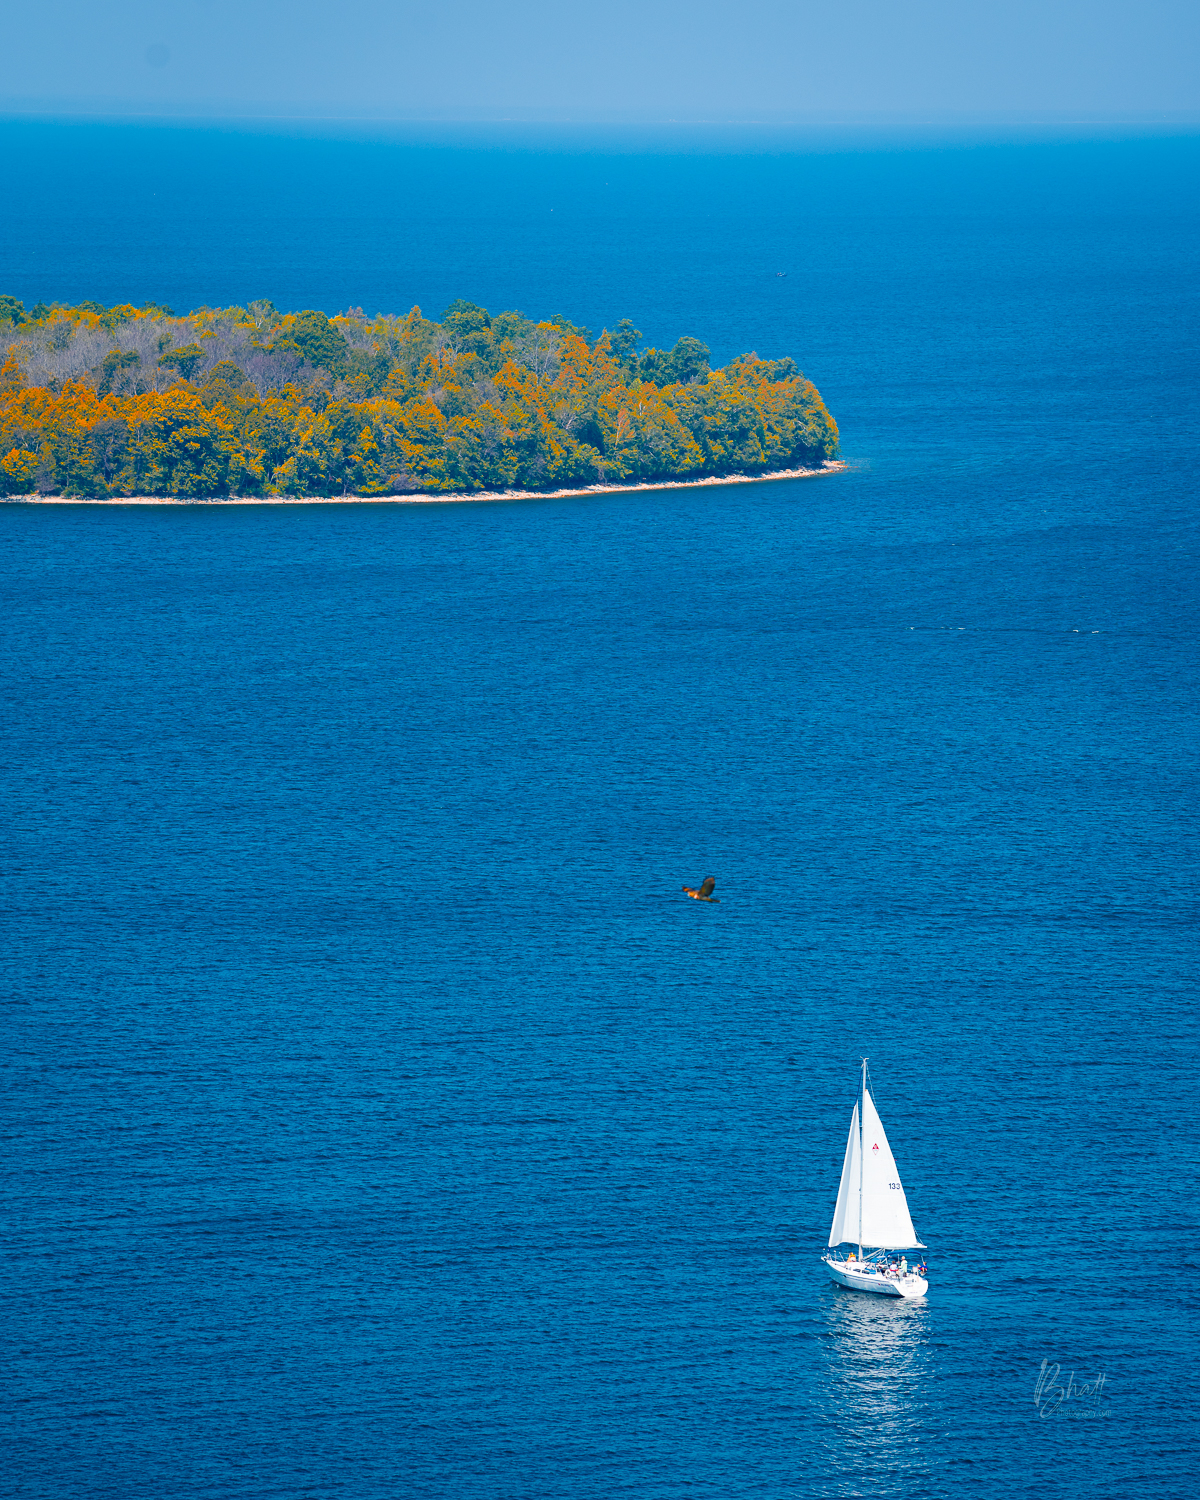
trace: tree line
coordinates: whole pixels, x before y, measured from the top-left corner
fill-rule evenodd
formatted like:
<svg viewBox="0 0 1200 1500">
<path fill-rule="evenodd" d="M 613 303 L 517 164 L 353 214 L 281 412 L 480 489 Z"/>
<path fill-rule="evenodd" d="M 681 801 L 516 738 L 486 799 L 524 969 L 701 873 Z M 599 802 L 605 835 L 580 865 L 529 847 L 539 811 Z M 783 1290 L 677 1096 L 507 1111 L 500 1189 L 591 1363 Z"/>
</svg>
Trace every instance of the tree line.
<svg viewBox="0 0 1200 1500">
<path fill-rule="evenodd" d="M 280 314 L 269 300 L 178 316 L 166 305 L 39 304 L 28 310 L 16 297 L 0 296 L 0 491 L 12 495 L 39 493 L 103 497 L 136 494 L 189 497 L 477 492 L 754 473 L 819 465 L 837 454 L 838 431 L 816 389 L 788 358 L 767 361 L 749 353 L 713 370 L 705 344 L 684 336 L 669 351 L 641 347 L 642 334 L 627 319 L 599 335 L 562 317 L 535 319 L 456 300 L 436 323 L 421 314 L 367 316 L 357 307 L 331 318 L 317 310 Z"/>
</svg>

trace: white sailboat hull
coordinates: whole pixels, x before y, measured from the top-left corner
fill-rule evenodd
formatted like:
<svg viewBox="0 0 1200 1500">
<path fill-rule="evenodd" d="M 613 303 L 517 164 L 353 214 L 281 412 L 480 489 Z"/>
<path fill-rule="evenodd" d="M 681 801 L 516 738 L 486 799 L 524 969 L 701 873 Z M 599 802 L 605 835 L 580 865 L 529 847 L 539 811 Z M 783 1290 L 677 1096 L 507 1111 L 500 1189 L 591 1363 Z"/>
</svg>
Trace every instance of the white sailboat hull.
<svg viewBox="0 0 1200 1500">
<path fill-rule="evenodd" d="M 895 1274 L 869 1269 L 866 1263 L 851 1263 L 826 1258 L 825 1263 L 833 1281 L 852 1289 L 887 1296 L 913 1298 L 926 1296 L 928 1281 L 912 1272 Z"/>
</svg>

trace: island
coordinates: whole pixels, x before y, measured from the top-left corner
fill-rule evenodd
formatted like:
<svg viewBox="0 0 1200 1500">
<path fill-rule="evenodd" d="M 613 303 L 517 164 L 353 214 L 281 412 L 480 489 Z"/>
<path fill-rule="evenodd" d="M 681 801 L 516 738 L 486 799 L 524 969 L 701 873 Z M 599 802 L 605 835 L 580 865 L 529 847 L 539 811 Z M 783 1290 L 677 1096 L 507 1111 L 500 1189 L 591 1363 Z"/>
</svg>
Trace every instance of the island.
<svg viewBox="0 0 1200 1500">
<path fill-rule="evenodd" d="M 669 351 L 641 347 L 642 335 L 627 318 L 598 336 L 563 317 L 532 318 L 456 300 L 436 323 L 415 307 L 406 315 L 277 311 L 269 300 L 178 315 L 165 305 L 36 304 L 0 295 L 0 492 L 9 498 L 165 499 L 450 497 L 647 486 L 818 472 L 837 466 L 838 430 L 816 389 L 789 358 L 763 359 L 751 352 L 713 370 L 706 345 L 682 336 Z"/>
</svg>

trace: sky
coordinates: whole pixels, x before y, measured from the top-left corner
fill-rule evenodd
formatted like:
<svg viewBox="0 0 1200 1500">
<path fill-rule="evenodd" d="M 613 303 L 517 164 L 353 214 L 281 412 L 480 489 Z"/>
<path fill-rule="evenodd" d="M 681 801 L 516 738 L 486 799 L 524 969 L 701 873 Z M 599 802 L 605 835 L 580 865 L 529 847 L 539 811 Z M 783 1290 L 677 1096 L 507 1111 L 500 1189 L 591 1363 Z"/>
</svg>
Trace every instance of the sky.
<svg viewBox="0 0 1200 1500">
<path fill-rule="evenodd" d="M 1190 0 L 856 0 L 613 0 L 587 7 L 547 0 L 420 0 L 290 0 L 113 0 L 40 0 L 7 13 L 0 113 L 411 120 L 810 122 L 1171 122 L 1200 120 L 1200 4 Z"/>
</svg>

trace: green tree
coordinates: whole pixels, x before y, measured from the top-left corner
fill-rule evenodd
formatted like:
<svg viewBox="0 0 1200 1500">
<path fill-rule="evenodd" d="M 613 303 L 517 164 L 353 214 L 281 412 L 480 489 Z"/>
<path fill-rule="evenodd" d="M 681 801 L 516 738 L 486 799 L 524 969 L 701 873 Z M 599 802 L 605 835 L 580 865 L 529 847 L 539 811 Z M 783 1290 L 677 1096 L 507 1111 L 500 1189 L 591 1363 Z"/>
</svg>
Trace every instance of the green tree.
<svg viewBox="0 0 1200 1500">
<path fill-rule="evenodd" d="M 203 360 L 204 352 L 199 343 L 191 343 L 162 355 L 159 360 L 159 365 L 177 369 L 184 378 L 190 380 L 197 365 Z"/>
<path fill-rule="evenodd" d="M 637 363 L 636 348 L 642 337 L 641 331 L 636 329 L 630 319 L 626 318 L 619 322 L 615 331 L 609 334 L 612 358 L 626 371 L 627 375 L 631 375 Z"/>
<path fill-rule="evenodd" d="M 260 338 L 265 338 L 281 319 L 272 301 L 267 299 L 258 299 L 247 303 L 247 313 Z"/>
<path fill-rule="evenodd" d="M 392 363 L 386 354 L 370 354 L 361 350 L 355 350 L 350 353 L 345 378 L 356 386 L 363 394 L 378 395 L 382 390 L 391 372 Z"/>
<path fill-rule="evenodd" d="M 90 455 L 92 472 L 102 477 L 106 489 L 110 487 L 124 461 L 129 441 L 129 429 L 127 423 L 119 418 L 105 418 L 91 426 L 87 431 L 86 442 Z"/>
<path fill-rule="evenodd" d="M 311 365 L 328 370 L 333 375 L 345 374 L 349 361 L 349 347 L 343 335 L 322 311 L 307 310 L 298 314 L 292 324 L 282 331 L 283 337 L 277 347 L 296 346 Z"/>
<path fill-rule="evenodd" d="M 97 393 L 103 396 L 111 392 L 115 384 L 119 384 L 124 371 L 132 369 L 140 364 L 140 355 L 135 351 L 122 351 L 114 349 L 105 356 L 101 366 L 102 374 Z"/>
<path fill-rule="evenodd" d="M 581 325 L 576 325 L 562 315 L 554 315 L 543 320 L 556 326 L 564 332 L 582 338 L 589 346 L 595 342 L 595 335 L 591 330 Z"/>
<path fill-rule="evenodd" d="M 710 351 L 703 343 L 694 338 L 685 336 L 679 339 L 671 352 L 669 364 L 670 379 L 674 383 L 686 384 L 702 378 L 709 370 Z"/>
<path fill-rule="evenodd" d="M 448 306 L 443 316 L 443 327 L 458 352 L 485 355 L 490 351 L 492 343 L 491 319 L 486 309 L 463 299 L 457 299 Z"/>
<path fill-rule="evenodd" d="M 221 360 L 209 372 L 205 380 L 205 385 L 210 386 L 216 382 L 223 381 L 236 390 L 242 390 L 250 386 L 250 382 L 244 371 L 234 362 L 229 360 Z"/>
<path fill-rule="evenodd" d="M 491 331 L 494 342 L 521 337 L 536 326 L 536 320 L 530 318 L 518 310 L 509 310 L 496 315 L 492 320 Z"/>
<path fill-rule="evenodd" d="M 671 351 L 648 349 L 637 362 L 637 374 L 643 380 L 659 385 L 686 384 L 701 378 L 709 370 L 709 349 L 698 340 L 685 336 L 678 340 Z"/>
</svg>

